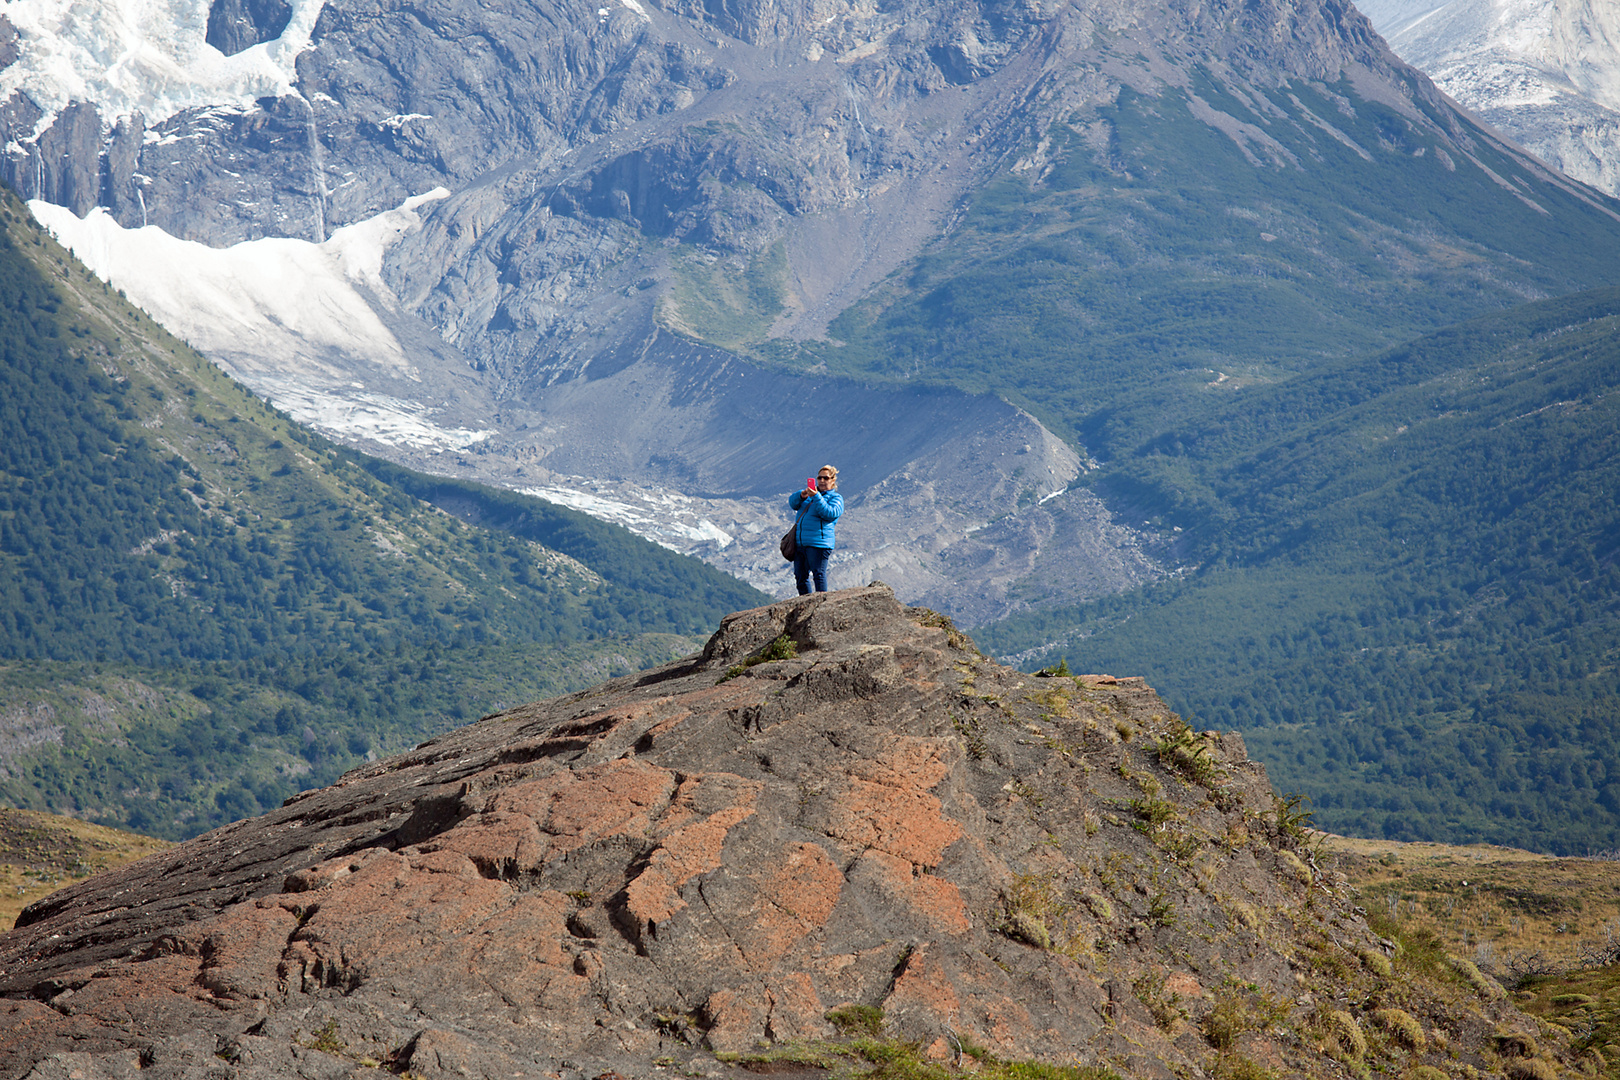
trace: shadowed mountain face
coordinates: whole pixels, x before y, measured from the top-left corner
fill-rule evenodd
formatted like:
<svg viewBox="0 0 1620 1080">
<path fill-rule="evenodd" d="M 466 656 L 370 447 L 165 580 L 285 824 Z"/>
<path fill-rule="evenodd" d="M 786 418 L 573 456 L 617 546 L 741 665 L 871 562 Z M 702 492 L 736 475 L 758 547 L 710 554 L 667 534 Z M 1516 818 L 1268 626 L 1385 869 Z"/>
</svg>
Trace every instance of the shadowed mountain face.
<svg viewBox="0 0 1620 1080">
<path fill-rule="evenodd" d="M 23 194 L 111 214 L 79 248 L 109 253 L 130 238 L 114 229 L 156 224 L 174 236 L 218 246 L 278 236 L 343 250 L 345 289 L 375 310 L 376 331 L 337 345 L 286 334 L 321 297 L 260 323 L 193 309 L 184 289 L 150 289 L 155 260 L 135 258 L 107 272 L 165 319 L 190 320 L 201 346 L 294 414 L 425 470 L 625 504 L 647 497 L 637 528 L 678 517 L 692 538 L 683 545 L 757 584 L 783 579 L 769 561 L 783 494 L 823 460 L 843 468 L 867 531 L 849 550 L 848 580 L 886 579 L 975 623 L 1036 604 L 1094 598 L 1174 568 L 1169 542 L 1082 494 L 1043 504 L 1079 477 L 1084 454 L 1107 448 L 1106 416 L 1122 396 L 1159 395 L 1169 415 L 1196 401 L 1207 380 L 1272 378 L 1537 295 L 1607 283 L 1615 271 L 1576 249 L 1620 239 L 1609 205 L 1503 146 L 1386 50 L 1349 3 L 298 3 L 278 42 L 308 32 L 309 49 L 286 63 L 287 90 L 213 91 L 224 103 L 181 107 L 171 86 L 142 95 L 121 84 L 45 117 L 25 87 L 0 112 L 15 146 L 0 166 Z M 354 419 L 393 409 L 475 433 L 459 449 L 384 437 Z M 1014 417 L 967 394 L 1010 398 L 1035 422 L 1001 440 L 1008 448 L 977 457 L 940 450 Z M 219 4 L 210 16 L 269 49 L 274 6 Z M 1047 573 L 1064 544 L 1103 553 L 1098 573 Z M 404 211 L 365 259 L 345 226 Z M 477 392 L 444 393 L 450 371 L 479 374 Z M 908 415 L 872 438 L 873 416 Z"/>
<path fill-rule="evenodd" d="M 828 1013 L 855 1006 L 936 1061 L 1018 1059 L 1087 1066 L 1065 1078 L 1257 1075 L 1258 1061 L 1289 1076 L 1338 1076 L 1348 1066 L 1396 1073 L 1429 1062 L 1548 1069 L 1563 1046 L 1504 1003 L 1501 988 L 1436 950 L 1399 952 L 1370 928 L 1342 876 L 1316 865 L 1293 804 L 1274 804 L 1262 768 L 1246 760 L 1239 738 L 1189 731 L 1139 679 L 1030 677 L 989 662 L 936 613 L 901 607 L 887 587 L 873 584 L 730 615 L 699 655 L 577 694 L 497 714 L 398 757 L 363 767 L 260 818 L 235 824 L 36 902 L 0 940 L 0 1075 L 115 1077 L 146 1067 L 174 1077 L 346 1076 L 370 1063 L 417 1076 L 640 1076 L 678 1064 L 691 1076 L 726 1072 L 717 1055 L 836 1034 Z"/>
</svg>

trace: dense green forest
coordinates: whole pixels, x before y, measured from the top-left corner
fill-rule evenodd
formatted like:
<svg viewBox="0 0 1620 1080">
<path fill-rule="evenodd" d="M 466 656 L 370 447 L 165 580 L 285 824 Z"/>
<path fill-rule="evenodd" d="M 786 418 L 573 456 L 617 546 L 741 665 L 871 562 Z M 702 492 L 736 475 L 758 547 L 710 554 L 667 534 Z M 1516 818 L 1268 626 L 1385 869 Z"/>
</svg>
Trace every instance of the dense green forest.
<svg viewBox="0 0 1620 1080">
<path fill-rule="evenodd" d="M 1124 521 L 1175 539 L 1177 572 L 1139 590 L 1072 608 L 1036 610 L 972 632 L 985 649 L 1038 668 L 1065 657 L 1074 669 L 1144 674 L 1198 724 L 1240 729 L 1280 789 L 1310 795 L 1320 824 L 1343 832 L 1456 841 L 1489 840 L 1563 852 L 1620 848 L 1620 740 L 1616 430 L 1620 265 L 1620 202 L 1550 183 L 1489 141 L 1460 131 L 1450 153 L 1417 118 L 1358 95 L 1353 85 L 1289 84 L 1262 101 L 1237 101 L 1212 77 L 1151 96 L 1127 89 L 1093 115 L 1044 133 L 1045 165 L 1005 174 L 979 190 L 952 231 L 832 325 L 833 344 L 775 350 L 770 361 L 873 379 L 934 383 L 1001 395 L 1027 409 L 1091 458 L 1085 479 Z M 1250 125 L 1241 137 L 1198 119 L 1210 107 Z"/>
<path fill-rule="evenodd" d="M 524 496 L 420 476 L 332 445 L 255 398 L 88 275 L 35 227 L 25 208 L 7 194 L 0 208 L 0 685 L 0 803 L 69 813 L 174 839 L 274 806 L 299 789 L 329 782 L 367 755 L 401 748 L 485 712 L 590 684 L 693 650 L 724 614 L 767 598 L 724 574 L 575 512 Z"/>
<path fill-rule="evenodd" d="M 1187 523 L 1185 554 L 1198 568 L 1184 577 L 1080 607 L 1031 613 L 974 632 L 982 646 L 1003 654 L 1035 649 L 1034 667 L 1065 657 L 1083 668 L 1144 673 L 1198 724 L 1240 729 L 1278 787 L 1311 795 L 1320 825 L 1353 834 L 1506 843 L 1571 854 L 1620 847 L 1620 291 L 1612 289 L 1546 301 L 1471 322 L 1388 352 L 1233 396 L 1191 424 L 1147 440 L 1126 460 L 1092 475 L 1116 504 Z"/>
</svg>

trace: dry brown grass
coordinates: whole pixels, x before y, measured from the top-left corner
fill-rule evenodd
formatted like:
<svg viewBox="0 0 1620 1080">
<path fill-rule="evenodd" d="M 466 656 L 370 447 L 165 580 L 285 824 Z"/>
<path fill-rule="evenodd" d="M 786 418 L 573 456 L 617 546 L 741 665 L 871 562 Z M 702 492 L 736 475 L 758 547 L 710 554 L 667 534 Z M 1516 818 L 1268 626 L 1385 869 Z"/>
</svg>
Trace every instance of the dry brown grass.
<svg viewBox="0 0 1620 1080">
<path fill-rule="evenodd" d="M 23 908 L 34 901 L 93 873 L 111 869 L 172 846 L 169 842 L 46 813 L 0 808 L 0 930 L 10 929 Z"/>
<path fill-rule="evenodd" d="M 1545 963 L 1562 971 L 1579 965 L 1583 942 L 1589 946 L 1605 942 L 1611 932 L 1620 935 L 1620 861 L 1553 857 L 1516 849 L 1486 845 L 1464 846 L 1357 839 L 1328 835 L 1322 849 L 1338 856 L 1339 865 L 1360 892 L 1362 905 L 1405 924 L 1433 929 L 1449 951 L 1489 970 L 1503 973 L 1514 960 L 1540 955 Z"/>
</svg>

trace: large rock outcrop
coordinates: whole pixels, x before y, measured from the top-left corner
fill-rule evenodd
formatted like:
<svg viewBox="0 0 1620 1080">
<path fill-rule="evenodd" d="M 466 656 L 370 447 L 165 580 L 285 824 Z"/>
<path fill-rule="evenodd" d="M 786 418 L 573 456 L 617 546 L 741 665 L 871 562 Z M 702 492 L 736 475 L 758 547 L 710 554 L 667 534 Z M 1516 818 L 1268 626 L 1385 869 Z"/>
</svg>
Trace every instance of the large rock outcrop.
<svg viewBox="0 0 1620 1080">
<path fill-rule="evenodd" d="M 1143 1077 L 1233 1075 L 1239 1061 L 1300 1075 L 1342 1075 L 1344 1065 L 1493 1064 L 1491 1024 L 1516 1024 L 1497 987 L 1435 983 L 1370 931 L 1340 878 L 1319 869 L 1237 737 L 1190 732 L 1139 679 L 1032 677 L 987 661 L 939 615 L 898 604 L 887 586 L 875 584 L 730 615 L 702 654 L 581 693 L 504 712 L 244 821 L 35 903 L 0 943 L 0 1077 L 330 1077 L 369 1074 L 380 1065 L 418 1076 L 642 1077 L 678 1063 L 689 1076 L 715 1073 L 759 1044 L 833 1037 L 828 1012 L 851 1005 L 882 1008 L 889 1034 L 935 1057 L 1033 1058 Z M 1407 1018 L 1397 1035 L 1381 1035 L 1377 1010 Z"/>
</svg>

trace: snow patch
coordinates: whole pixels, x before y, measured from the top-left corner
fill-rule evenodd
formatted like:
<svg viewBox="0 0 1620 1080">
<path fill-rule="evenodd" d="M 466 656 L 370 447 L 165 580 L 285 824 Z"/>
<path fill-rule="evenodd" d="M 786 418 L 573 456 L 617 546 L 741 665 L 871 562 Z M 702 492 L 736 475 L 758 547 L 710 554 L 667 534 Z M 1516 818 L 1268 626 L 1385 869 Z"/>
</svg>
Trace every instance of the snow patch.
<svg viewBox="0 0 1620 1080">
<path fill-rule="evenodd" d="M 437 451 L 460 451 L 490 437 L 495 432 L 442 427 L 431 420 L 434 410 L 420 403 L 369 391 L 352 385 L 341 387 L 308 385 L 293 379 L 282 379 L 261 374 L 254 379 L 253 388 L 300 422 L 330 433 L 397 447 L 402 446 Z"/>
<path fill-rule="evenodd" d="M 255 354 L 274 353 L 276 344 L 290 356 L 337 350 L 406 375 L 409 364 L 395 336 L 385 327 L 360 289 L 391 307 L 398 303 L 381 278 L 382 257 L 391 243 L 419 226 L 417 207 L 450 194 L 438 188 L 365 221 L 335 230 L 323 244 L 289 238 L 264 238 L 219 249 L 174 237 L 155 225 L 126 230 L 99 206 L 81 220 L 69 210 L 37 199 L 28 203 L 35 217 L 99 277 L 117 287 L 167 329 L 204 352 L 228 354 L 239 351 L 241 342 L 252 342 Z"/>
<path fill-rule="evenodd" d="M 32 134 L 41 134 L 71 101 L 94 103 L 105 125 L 120 116 L 140 113 L 150 127 L 184 110 L 206 105 L 250 107 L 257 98 L 285 96 L 295 92 L 297 55 L 311 47 L 310 34 L 327 0 L 291 0 L 291 19 L 281 36 L 228 57 L 205 41 L 210 0 L 8 0 L 3 13 L 19 33 L 19 58 L 0 73 L 0 101 L 20 90 L 45 112 Z"/>
<path fill-rule="evenodd" d="M 649 494 L 638 498 L 638 504 L 611 499 L 586 491 L 554 485 L 540 488 L 522 488 L 520 492 L 580 511 L 600 520 L 621 525 L 633 532 L 670 550 L 687 553 L 693 545 L 712 543 L 721 549 L 729 546 L 735 538 L 705 518 L 699 518 L 694 524 L 679 520 L 661 503 L 660 498 Z M 675 502 L 690 502 L 689 497 L 679 496 Z"/>
<path fill-rule="evenodd" d="M 400 131 L 408 123 L 418 120 L 432 120 L 431 114 L 409 113 L 407 114 L 396 114 L 378 122 L 378 126 L 393 131 Z"/>
</svg>

